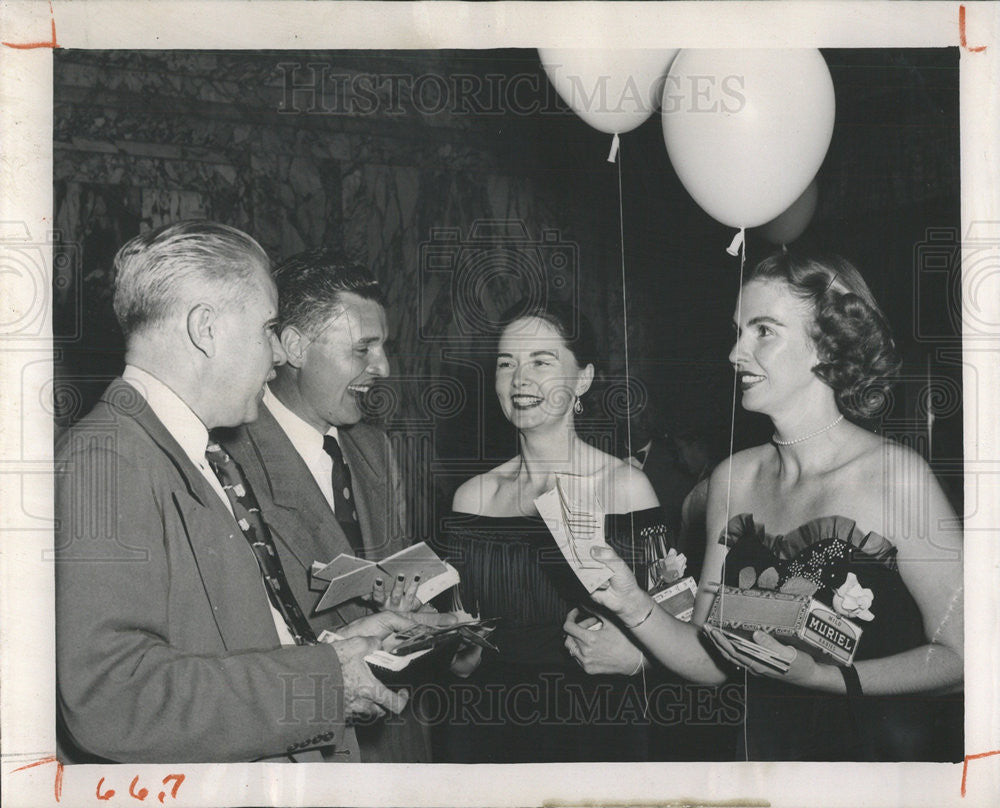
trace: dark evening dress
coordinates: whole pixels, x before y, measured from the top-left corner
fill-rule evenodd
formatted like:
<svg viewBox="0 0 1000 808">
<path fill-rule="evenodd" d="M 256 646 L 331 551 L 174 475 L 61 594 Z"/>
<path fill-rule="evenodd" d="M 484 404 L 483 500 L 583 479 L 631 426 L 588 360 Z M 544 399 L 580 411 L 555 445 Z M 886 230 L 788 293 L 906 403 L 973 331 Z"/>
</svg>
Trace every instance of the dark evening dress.
<svg viewBox="0 0 1000 808">
<path fill-rule="evenodd" d="M 747 685 L 744 748 L 738 749 L 738 757 L 752 760 L 953 761 L 962 760 L 962 695 L 913 694 L 894 696 L 865 696 L 859 699 L 802 689 L 768 677 L 750 676 Z M 748 514 L 740 514 L 729 522 L 724 539 L 730 549 L 725 561 L 724 580 L 729 586 L 737 586 L 741 570 L 751 566 L 757 576 L 772 566 L 778 573 L 778 589 L 793 577 L 801 577 L 820 587 L 813 597 L 831 607 L 833 594 L 851 571 L 861 586 L 873 591 L 872 621 L 854 620 L 863 630 L 855 661 L 890 656 L 927 643 L 919 609 L 896 568 L 896 547 L 882 535 L 861 532 L 852 520 L 837 516 L 815 518 L 783 536 L 770 534 Z"/>
<path fill-rule="evenodd" d="M 597 609 L 566 562 L 541 517 L 489 517 L 452 512 L 439 549 L 461 573 L 460 595 L 466 609 L 484 618 L 500 617 L 500 624 L 491 638 L 501 653 L 484 652 L 480 666 L 468 679 L 452 678 L 449 690 L 451 703 L 443 741 L 444 762 L 494 763 L 646 760 L 649 740 L 642 677 L 618 675 L 588 676 L 565 650 L 562 626 L 570 609 L 581 606 Z M 643 582 L 646 567 L 639 561 L 646 533 L 664 530 L 659 507 L 605 518 L 605 538 Z"/>
</svg>

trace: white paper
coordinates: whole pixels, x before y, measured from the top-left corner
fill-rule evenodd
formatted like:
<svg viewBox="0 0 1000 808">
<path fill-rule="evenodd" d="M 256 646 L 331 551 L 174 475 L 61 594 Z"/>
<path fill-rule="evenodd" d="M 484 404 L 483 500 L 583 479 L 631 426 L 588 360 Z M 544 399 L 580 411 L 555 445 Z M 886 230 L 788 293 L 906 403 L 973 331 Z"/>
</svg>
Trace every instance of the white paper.
<svg viewBox="0 0 1000 808">
<path fill-rule="evenodd" d="M 580 477 L 573 475 L 557 475 L 557 485 L 533 501 L 550 531 L 566 561 L 588 592 L 593 592 L 610 579 L 612 574 L 607 566 L 592 558 L 590 551 L 593 547 L 606 546 L 604 535 L 604 513 L 596 508 L 599 504 L 592 478 Z"/>
</svg>

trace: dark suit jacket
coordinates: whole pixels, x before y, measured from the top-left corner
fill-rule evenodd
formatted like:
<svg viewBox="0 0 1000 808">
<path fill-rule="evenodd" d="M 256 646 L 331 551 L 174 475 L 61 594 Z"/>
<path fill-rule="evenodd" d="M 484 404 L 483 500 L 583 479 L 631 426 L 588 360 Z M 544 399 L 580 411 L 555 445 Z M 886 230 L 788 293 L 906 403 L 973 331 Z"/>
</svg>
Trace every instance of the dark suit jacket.
<svg viewBox="0 0 1000 808">
<path fill-rule="evenodd" d="M 323 593 L 309 589 L 309 572 L 313 561 L 327 562 L 341 553 L 355 553 L 304 461 L 266 406 L 262 406 L 257 421 L 234 430 L 218 430 L 215 434 L 242 467 L 256 494 L 264 518 L 271 528 L 288 582 L 315 631 L 332 630 L 371 611 L 356 601 L 318 614 L 312 611 Z M 411 540 L 406 530 L 406 509 L 400 477 L 386 434 L 380 429 L 361 423 L 338 429 L 338 441 L 351 472 L 353 493 L 367 559 L 378 560 L 401 550 Z M 426 733 L 408 710 L 402 717 L 391 717 L 387 722 L 356 728 L 363 762 L 425 762 L 430 759 Z"/>
<path fill-rule="evenodd" d="M 280 647 L 257 564 L 229 511 L 138 393 L 127 383 L 116 379 L 90 414 L 65 435 L 57 450 L 56 635 L 58 692 L 64 745 L 107 760 L 145 762 L 200 761 L 246 761 L 312 750 L 305 758 L 319 760 L 318 747 L 344 743 L 342 677 L 336 652 L 329 646 Z"/>
</svg>

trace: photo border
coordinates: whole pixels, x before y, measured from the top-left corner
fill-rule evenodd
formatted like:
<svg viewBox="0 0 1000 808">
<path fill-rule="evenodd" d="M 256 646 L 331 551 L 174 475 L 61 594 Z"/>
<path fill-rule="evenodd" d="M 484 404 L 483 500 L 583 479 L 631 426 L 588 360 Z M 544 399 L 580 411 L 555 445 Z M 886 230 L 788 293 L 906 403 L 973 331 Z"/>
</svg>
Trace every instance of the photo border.
<svg viewBox="0 0 1000 808">
<path fill-rule="evenodd" d="M 2 599 L 0 603 L 2 759 L 5 804 L 12 806 L 134 804 L 140 786 L 152 791 L 143 802 L 156 804 L 158 785 L 169 774 L 183 773 L 186 780 L 166 805 L 227 805 L 454 806 L 477 805 L 769 805 L 992 805 L 1000 791 L 1000 612 L 996 570 L 1000 567 L 1000 453 L 998 398 L 1000 371 L 997 339 L 976 336 L 966 304 L 972 289 L 1000 288 L 1000 255 L 994 265 L 963 275 L 965 501 L 977 505 L 965 524 L 966 764 L 738 763 L 521 764 L 515 781 L 508 766 L 329 764 L 61 765 L 55 760 L 54 566 L 43 558 L 52 546 L 51 416 L 41 407 L 41 386 L 18 401 L 5 394 L 0 415 L 0 535 Z M 0 57 L 0 88 L 5 108 L 0 124 L 0 236 L 44 244 L 52 225 L 53 47 L 109 49 L 408 49 L 564 46 L 693 47 L 960 47 L 961 189 L 963 257 L 981 232 L 1000 246 L 1000 44 L 1000 4 L 995 2 L 531 3 L 360 3 L 236 0 L 128 3 L 121 0 L 4 3 Z M 0 350 L 0 379 L 6 392 L 19 390 L 27 367 L 52 361 L 50 337 L 5 340 Z M 25 300 L 37 278 L 6 276 L 0 280 L 3 300 Z M 1000 324 L 1000 300 L 981 300 L 975 318 Z M 51 311 L 46 311 L 45 333 L 51 333 Z"/>
</svg>

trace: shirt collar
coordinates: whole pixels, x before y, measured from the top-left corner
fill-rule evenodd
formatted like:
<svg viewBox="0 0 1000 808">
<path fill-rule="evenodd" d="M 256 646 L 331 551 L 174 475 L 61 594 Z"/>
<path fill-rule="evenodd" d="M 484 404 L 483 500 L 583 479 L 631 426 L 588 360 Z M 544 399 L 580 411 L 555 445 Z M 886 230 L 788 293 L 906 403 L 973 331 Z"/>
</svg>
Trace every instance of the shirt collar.
<svg viewBox="0 0 1000 808">
<path fill-rule="evenodd" d="M 269 386 L 265 386 L 263 402 L 290 440 L 298 453 L 309 462 L 312 458 L 325 455 L 323 448 L 323 440 L 324 434 L 331 435 L 334 439 L 338 439 L 338 432 L 336 427 L 329 427 L 326 433 L 322 434 L 286 406 L 272 393 Z"/>
<path fill-rule="evenodd" d="M 204 464 L 206 448 L 208 444 L 208 430 L 191 408 L 169 387 L 150 373 L 134 365 L 127 365 L 121 377 L 142 394 L 150 408 L 193 463 L 197 466 Z"/>
</svg>

